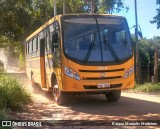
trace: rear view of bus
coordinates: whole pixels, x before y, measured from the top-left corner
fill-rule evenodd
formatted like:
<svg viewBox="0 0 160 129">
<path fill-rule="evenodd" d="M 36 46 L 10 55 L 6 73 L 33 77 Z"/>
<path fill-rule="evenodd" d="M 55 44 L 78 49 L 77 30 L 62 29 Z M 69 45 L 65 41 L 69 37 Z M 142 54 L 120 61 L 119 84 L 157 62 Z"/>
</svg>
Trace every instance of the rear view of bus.
<svg viewBox="0 0 160 129">
<path fill-rule="evenodd" d="M 56 90 L 54 90 L 54 95 L 58 94 L 57 102 L 62 103 L 63 101 L 65 93 L 86 93 L 105 94 L 108 101 L 116 101 L 120 98 L 121 90 L 135 87 L 134 86 L 134 66 L 133 45 L 131 42 L 130 34 L 126 19 L 124 17 L 109 15 L 62 15 L 61 18 L 61 54 L 61 65 L 62 73 L 61 75 L 62 83 L 59 83 L 59 88 Z M 56 89 L 56 84 L 53 89 Z"/>
</svg>

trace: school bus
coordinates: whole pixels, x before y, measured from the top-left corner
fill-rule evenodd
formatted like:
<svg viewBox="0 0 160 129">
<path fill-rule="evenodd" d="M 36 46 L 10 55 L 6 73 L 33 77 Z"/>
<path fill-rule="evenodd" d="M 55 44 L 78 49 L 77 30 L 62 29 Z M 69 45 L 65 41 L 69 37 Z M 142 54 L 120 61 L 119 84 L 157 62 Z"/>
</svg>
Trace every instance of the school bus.
<svg viewBox="0 0 160 129">
<path fill-rule="evenodd" d="M 32 83 L 33 88 L 38 83 L 42 89 L 53 93 L 54 99 L 57 104 L 64 104 L 65 102 L 66 95 L 71 94 L 77 94 L 81 93 L 88 94 L 104 94 L 108 101 L 118 101 L 121 95 L 121 90 L 135 87 L 134 86 L 134 62 L 133 45 L 131 41 L 131 38 L 128 25 L 125 17 L 115 15 L 99 14 L 68 14 L 64 15 L 58 15 L 54 17 L 47 22 L 30 35 L 26 40 L 26 72 Z"/>
</svg>

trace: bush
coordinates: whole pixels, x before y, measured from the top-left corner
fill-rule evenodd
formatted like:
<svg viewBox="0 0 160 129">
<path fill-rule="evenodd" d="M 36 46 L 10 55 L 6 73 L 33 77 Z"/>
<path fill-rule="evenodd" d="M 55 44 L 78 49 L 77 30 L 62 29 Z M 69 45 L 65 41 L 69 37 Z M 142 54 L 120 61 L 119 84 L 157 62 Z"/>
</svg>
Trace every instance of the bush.
<svg viewBox="0 0 160 129">
<path fill-rule="evenodd" d="M 156 84 L 148 83 L 141 85 L 135 87 L 134 91 L 139 92 L 160 92 L 160 83 Z"/>
<path fill-rule="evenodd" d="M 4 112 L 1 110 L 0 111 L 0 120 L 4 120 L 5 118 Z"/>
<path fill-rule="evenodd" d="M 0 60 L 0 73 L 4 72 L 4 65 L 3 61 Z"/>
<path fill-rule="evenodd" d="M 19 83 L 15 78 L 11 77 L 10 76 L 5 74 L 5 75 L 3 74 L 1 75 L 0 76 L 0 109 L 5 108 L 13 110 L 17 110 L 22 108 L 22 107 L 30 102 L 31 102 L 31 97 L 29 93 L 21 86 L 23 85 Z"/>
<path fill-rule="evenodd" d="M 3 110 L 4 111 L 0 110 L 0 122 L 2 120 L 6 120 L 7 119 L 6 116 L 6 112 Z M 0 129 L 10 129 L 10 127 L 1 127 L 0 125 Z"/>
</svg>

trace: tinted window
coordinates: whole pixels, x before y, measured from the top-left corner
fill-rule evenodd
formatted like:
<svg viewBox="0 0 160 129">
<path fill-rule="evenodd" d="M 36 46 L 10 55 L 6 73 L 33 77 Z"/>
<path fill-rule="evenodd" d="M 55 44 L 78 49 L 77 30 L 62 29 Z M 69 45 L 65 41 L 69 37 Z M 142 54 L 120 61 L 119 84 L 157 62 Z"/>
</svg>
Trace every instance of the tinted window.
<svg viewBox="0 0 160 129">
<path fill-rule="evenodd" d="M 109 18 L 101 17 L 94 17 L 92 18 L 72 18 L 63 20 L 64 48 L 66 55 L 67 55 L 73 59 L 75 59 L 84 62 L 88 61 L 93 62 L 115 62 L 119 60 L 124 60 L 132 56 L 132 47 L 129 34 L 129 30 L 127 28 L 127 24 L 124 19 Z"/>
<path fill-rule="evenodd" d="M 33 52 L 35 52 L 37 48 L 37 38 L 34 38 L 33 41 Z"/>
<path fill-rule="evenodd" d="M 29 53 L 32 53 L 32 39 L 29 43 Z"/>
</svg>

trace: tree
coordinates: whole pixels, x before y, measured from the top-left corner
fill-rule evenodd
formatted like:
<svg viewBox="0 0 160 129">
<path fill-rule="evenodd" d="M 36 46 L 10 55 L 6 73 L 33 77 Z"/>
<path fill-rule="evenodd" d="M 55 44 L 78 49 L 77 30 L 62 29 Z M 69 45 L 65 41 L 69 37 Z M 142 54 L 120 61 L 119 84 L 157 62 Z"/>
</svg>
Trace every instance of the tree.
<svg viewBox="0 0 160 129">
<path fill-rule="evenodd" d="M 123 9 L 127 9 L 125 10 L 128 11 L 129 7 L 124 5 L 123 1 L 121 0 L 83 0 L 86 7 L 85 12 L 91 12 L 92 5 L 96 6 L 92 8 L 94 8 L 94 13 L 106 13 L 111 14 L 115 12 L 118 13 Z"/>
<path fill-rule="evenodd" d="M 160 48 L 160 37 L 158 36 L 157 36 L 150 39 L 144 39 L 146 38 L 139 40 L 139 59 L 140 71 L 140 75 L 139 77 L 140 83 L 146 83 L 144 82 L 149 81 L 151 80 L 151 76 L 154 76 L 154 72 L 155 58 L 154 54 L 155 48 Z M 160 74 L 160 65 L 159 63 L 158 71 Z M 159 80 L 160 82 L 160 76 L 158 73 Z M 132 35 L 133 40 L 134 39 L 134 35 Z M 160 58 L 160 53 L 159 56 Z"/>
<path fill-rule="evenodd" d="M 156 23 L 157 25 L 157 29 L 159 29 L 160 27 L 160 0 L 157 0 L 156 4 L 159 5 L 159 8 L 156 9 L 157 13 L 157 14 L 154 18 L 153 16 L 153 21 L 149 21 L 153 24 Z"/>
<path fill-rule="evenodd" d="M 69 14 L 74 13 L 72 14 L 77 13 L 83 13 L 84 12 L 83 9 L 84 4 L 83 0 L 65 0 L 65 5 L 66 5 L 65 8 L 66 6 L 65 13 L 67 14 Z M 57 14 L 63 14 L 63 7 L 64 5 L 63 4 L 64 2 L 61 2 L 64 0 L 57 0 Z"/>
<path fill-rule="evenodd" d="M 0 18 L 0 35 L 2 35 L 8 37 L 13 40 L 18 41 L 22 41 L 27 37 L 29 33 L 33 32 L 36 29 L 42 24 L 53 16 L 53 0 L 44 0 L 46 1 L 38 0 L 33 0 L 35 1 L 29 0 L 16 0 L 18 1 L 10 0 L 1 0 L 0 5 Z M 66 13 L 78 13 L 89 12 L 89 9 L 91 9 L 91 2 L 95 1 L 95 13 L 112 13 L 115 9 L 118 13 L 124 6 L 122 0 L 112 0 L 114 1 L 108 0 L 66 0 Z M 57 13 L 62 15 L 63 11 L 63 0 L 57 0 Z M 88 6 L 88 9 L 85 9 L 86 6 Z"/>
<path fill-rule="evenodd" d="M 27 29 L 28 31 L 29 26 L 30 26 L 32 14 L 31 9 L 31 0 L 23 0 L 25 1 L 19 0 L 15 2 L 14 0 L 5 0 L 0 2 L 0 18 L 1 16 L 0 23 L 0 35 L 2 35 L 8 37 L 17 41 L 22 40 L 23 36 L 23 34 L 24 36 Z"/>
<path fill-rule="evenodd" d="M 53 16 L 53 0 L 44 0 L 46 1 L 38 0 L 8 0 L 0 0 L 0 30 L 0 40 L 1 42 L 0 47 L 11 47 L 12 49 L 16 48 L 15 49 L 23 48 L 18 46 L 22 46 L 22 42 L 24 42 L 26 38 L 30 33 L 34 31 Z M 122 0 L 65 0 L 66 8 L 66 12 L 67 14 L 72 13 L 86 13 L 91 11 L 91 6 L 95 5 L 94 9 L 94 13 L 112 13 L 115 11 L 119 12 L 124 6 Z M 63 0 L 57 0 L 57 14 L 62 14 L 63 12 Z M 91 3 L 94 2 L 94 4 Z"/>
</svg>

